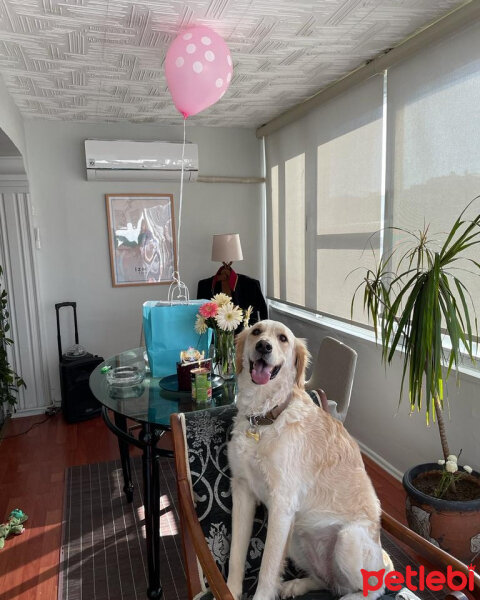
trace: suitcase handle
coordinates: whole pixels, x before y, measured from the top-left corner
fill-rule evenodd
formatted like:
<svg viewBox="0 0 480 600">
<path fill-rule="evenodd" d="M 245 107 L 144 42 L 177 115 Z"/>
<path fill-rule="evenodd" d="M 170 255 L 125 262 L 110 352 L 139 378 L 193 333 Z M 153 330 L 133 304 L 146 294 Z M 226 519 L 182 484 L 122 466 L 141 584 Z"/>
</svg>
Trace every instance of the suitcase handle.
<svg viewBox="0 0 480 600">
<path fill-rule="evenodd" d="M 76 302 L 61 302 L 63 303 L 59 303 L 55 304 L 55 308 L 57 312 L 60 308 L 70 306 L 75 309 L 76 309 Z"/>
<path fill-rule="evenodd" d="M 62 349 L 60 329 L 59 313 L 59 309 L 63 307 L 69 307 L 69 306 L 73 308 L 74 323 L 75 337 L 75 344 L 79 344 L 78 334 L 78 330 L 76 308 L 76 302 L 64 302 L 60 303 L 56 303 L 55 306 L 56 313 L 57 331 L 57 341 L 59 357 L 60 363 L 62 359 Z"/>
</svg>

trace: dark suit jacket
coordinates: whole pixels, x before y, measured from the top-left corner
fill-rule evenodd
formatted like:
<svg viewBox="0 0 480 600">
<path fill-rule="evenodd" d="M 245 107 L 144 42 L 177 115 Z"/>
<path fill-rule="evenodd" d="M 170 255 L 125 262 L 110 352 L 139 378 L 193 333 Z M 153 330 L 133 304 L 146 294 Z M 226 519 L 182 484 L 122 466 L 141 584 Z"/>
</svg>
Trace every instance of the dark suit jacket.
<svg viewBox="0 0 480 600">
<path fill-rule="evenodd" d="M 268 318 L 268 312 L 266 302 L 261 290 L 260 282 L 245 275 L 239 274 L 235 290 L 231 293 L 233 303 L 246 310 L 250 304 L 253 308 L 250 320 L 250 324 Z M 197 299 L 210 299 L 216 294 L 222 292 L 221 281 L 217 281 L 214 289 L 212 289 L 213 277 L 198 281 Z"/>
</svg>

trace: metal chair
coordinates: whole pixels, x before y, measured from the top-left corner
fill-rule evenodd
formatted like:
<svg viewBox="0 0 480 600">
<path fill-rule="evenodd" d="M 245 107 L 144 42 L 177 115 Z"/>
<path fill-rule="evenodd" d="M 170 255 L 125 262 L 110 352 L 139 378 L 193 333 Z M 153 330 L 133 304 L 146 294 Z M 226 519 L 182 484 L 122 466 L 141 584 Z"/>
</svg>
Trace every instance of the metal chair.
<svg viewBox="0 0 480 600">
<path fill-rule="evenodd" d="M 319 402 L 333 416 L 343 422 L 347 414 L 349 406 L 357 359 L 357 352 L 345 344 L 327 335 L 321 343 L 316 360 L 313 366 L 311 378 L 306 383 L 304 388 L 308 391 L 313 391 L 317 393 Z M 328 406 L 325 403 L 325 393 Z"/>
</svg>

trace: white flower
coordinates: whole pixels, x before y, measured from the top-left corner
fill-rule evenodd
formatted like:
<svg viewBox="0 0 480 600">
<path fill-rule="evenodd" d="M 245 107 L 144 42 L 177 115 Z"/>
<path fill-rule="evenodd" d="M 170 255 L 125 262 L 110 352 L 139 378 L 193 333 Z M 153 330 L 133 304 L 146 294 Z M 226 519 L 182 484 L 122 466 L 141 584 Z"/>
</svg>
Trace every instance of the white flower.
<svg viewBox="0 0 480 600">
<path fill-rule="evenodd" d="M 226 294 L 222 293 L 217 293 L 219 294 L 214 295 L 212 299 L 212 301 L 216 303 L 219 307 L 227 304 L 231 302 L 231 297 Z"/>
<path fill-rule="evenodd" d="M 206 332 L 207 330 L 207 325 L 204 317 L 197 313 L 195 325 L 195 330 L 198 334 L 202 334 Z"/>
<path fill-rule="evenodd" d="M 457 456 L 452 454 L 447 457 L 447 461 L 450 461 L 456 463 L 458 462 Z"/>
<path fill-rule="evenodd" d="M 455 461 L 447 460 L 445 467 L 447 472 L 452 473 L 458 472 L 457 471 L 458 469 L 457 464 Z"/>
<path fill-rule="evenodd" d="M 444 465 L 446 461 L 442 459 L 441 459 L 436 462 L 440 465 Z"/>
<path fill-rule="evenodd" d="M 244 316 L 243 323 L 244 327 L 248 327 L 249 325 L 250 317 L 253 310 L 253 307 L 250 305 L 246 311 Z"/>
<path fill-rule="evenodd" d="M 463 469 L 468 473 L 471 474 L 473 470 L 472 467 L 468 466 L 469 465 L 464 465 Z"/>
<path fill-rule="evenodd" d="M 215 319 L 218 325 L 222 330 L 227 331 L 234 331 L 242 321 L 243 312 L 238 306 L 232 305 L 234 303 L 230 302 L 219 307 L 219 309 Z"/>
</svg>

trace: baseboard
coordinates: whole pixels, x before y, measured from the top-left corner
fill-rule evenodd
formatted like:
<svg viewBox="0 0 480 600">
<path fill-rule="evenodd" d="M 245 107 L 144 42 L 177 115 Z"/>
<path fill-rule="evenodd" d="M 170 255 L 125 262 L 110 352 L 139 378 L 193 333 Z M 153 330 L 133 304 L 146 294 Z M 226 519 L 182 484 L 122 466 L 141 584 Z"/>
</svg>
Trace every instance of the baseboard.
<svg viewBox="0 0 480 600">
<path fill-rule="evenodd" d="M 45 414 L 47 409 L 51 407 L 51 405 L 48 406 L 31 408 L 32 409 L 24 409 L 18 410 L 15 412 L 10 415 L 13 419 L 17 418 L 33 416 L 38 415 Z"/>
<path fill-rule="evenodd" d="M 356 440 L 359 445 L 362 452 L 364 454 L 388 473 L 392 476 L 399 481 L 402 481 L 403 473 L 392 465 L 382 457 L 372 450 L 362 442 L 358 440 Z"/>
</svg>

